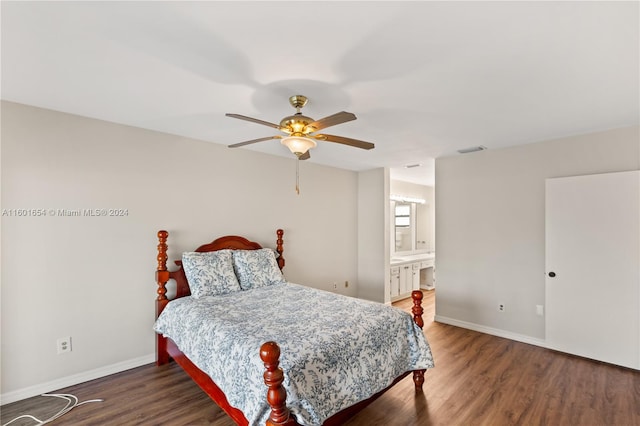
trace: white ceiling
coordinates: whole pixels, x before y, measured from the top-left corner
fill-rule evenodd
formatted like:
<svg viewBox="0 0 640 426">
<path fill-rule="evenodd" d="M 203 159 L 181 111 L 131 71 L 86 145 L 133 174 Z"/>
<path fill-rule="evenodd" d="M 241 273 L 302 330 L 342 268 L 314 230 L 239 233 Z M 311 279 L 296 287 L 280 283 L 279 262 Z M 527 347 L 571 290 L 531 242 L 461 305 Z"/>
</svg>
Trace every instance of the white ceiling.
<svg viewBox="0 0 640 426">
<path fill-rule="evenodd" d="M 288 104 L 288 96 L 301 93 L 311 99 L 302 112 L 316 119 L 344 110 L 355 113 L 359 119 L 330 128 L 325 132 L 376 143 L 372 151 L 321 142 L 308 161 L 354 170 L 390 167 L 394 178 L 432 185 L 434 158 L 455 154 L 458 149 L 484 144 L 490 149 L 639 124 L 639 1 L 443 2 L 265 2 L 1 2 L 1 85 L 3 99 L 204 140 L 225 145 L 279 133 L 275 129 L 224 116 L 227 111 L 275 122 L 295 111 Z M 292 156 L 276 139 L 240 148 Z M 405 170 L 404 165 L 418 163 L 424 166 Z"/>
</svg>

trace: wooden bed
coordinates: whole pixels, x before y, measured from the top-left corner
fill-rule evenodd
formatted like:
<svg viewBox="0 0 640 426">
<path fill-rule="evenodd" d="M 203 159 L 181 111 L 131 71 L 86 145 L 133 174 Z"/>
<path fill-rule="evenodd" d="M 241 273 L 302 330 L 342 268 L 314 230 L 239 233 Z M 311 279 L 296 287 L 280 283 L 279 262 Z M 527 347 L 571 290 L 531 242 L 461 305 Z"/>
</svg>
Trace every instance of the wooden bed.
<svg viewBox="0 0 640 426">
<path fill-rule="evenodd" d="M 172 359 L 194 380 L 203 391 L 239 425 L 248 425 L 248 421 L 242 411 L 230 405 L 224 393 L 208 375 L 202 371 L 189 359 L 181 351 L 172 340 L 157 333 L 156 348 L 156 362 L 158 366 L 168 363 Z M 286 405 L 286 392 L 283 385 L 284 373 L 279 366 L 280 350 L 276 342 L 265 342 L 260 349 L 260 355 L 265 367 L 264 378 L 266 399 L 271 409 L 267 425 L 281 425 L 292 426 L 298 424 Z M 169 232 L 162 230 L 157 233 L 159 241 L 158 248 L 156 278 L 157 284 L 156 319 L 169 302 L 166 285 L 170 279 L 176 280 L 176 299 L 191 295 L 181 260 L 176 260 L 177 270 L 169 271 L 167 267 L 167 240 Z M 323 425 L 340 425 L 372 402 L 410 373 L 412 373 L 416 392 L 422 392 L 425 370 L 416 370 L 403 373 L 397 377 L 390 386 L 367 399 L 337 413 L 325 421 Z M 239 250 L 253 250 L 262 249 L 261 245 L 240 236 L 224 236 L 197 248 L 195 252 L 208 252 L 226 249 Z M 417 290 L 412 293 L 413 305 L 412 312 L 414 321 L 419 327 L 423 327 L 421 300 L 423 296 L 421 291 Z M 285 264 L 283 253 L 283 230 L 278 228 L 276 242 L 277 262 L 281 271 Z"/>
</svg>

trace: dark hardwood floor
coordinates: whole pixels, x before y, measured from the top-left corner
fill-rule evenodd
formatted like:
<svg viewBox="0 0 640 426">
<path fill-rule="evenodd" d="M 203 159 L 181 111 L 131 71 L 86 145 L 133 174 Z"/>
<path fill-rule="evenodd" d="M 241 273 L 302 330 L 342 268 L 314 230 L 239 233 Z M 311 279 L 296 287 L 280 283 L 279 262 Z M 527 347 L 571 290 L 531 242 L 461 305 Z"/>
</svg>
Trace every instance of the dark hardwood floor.
<svg viewBox="0 0 640 426">
<path fill-rule="evenodd" d="M 547 425 L 551 426 L 586 425 L 640 426 L 640 372 L 568 355 L 525 344 L 460 328 L 433 322 L 435 291 L 425 292 L 425 332 L 433 350 L 436 366 L 427 372 L 423 393 L 415 394 L 411 377 L 407 377 L 379 399 L 349 421 L 348 426 L 396 425 L 400 426 L 425 425 L 465 426 L 470 425 Z M 149 365 L 57 391 L 76 395 L 81 400 L 103 398 L 104 402 L 91 403 L 77 407 L 51 425 L 168 425 L 172 426 L 195 425 L 230 426 L 234 424 L 174 363 L 161 367 Z M 1 407 L 1 425 L 22 414 L 32 414 L 44 421 L 64 406 L 65 401 L 44 397 L 35 397 Z M 11 426 L 30 426 L 36 423 L 32 420 L 19 420 Z M 410 310 L 411 303 L 410 299 L 393 304 L 404 309 Z"/>
</svg>

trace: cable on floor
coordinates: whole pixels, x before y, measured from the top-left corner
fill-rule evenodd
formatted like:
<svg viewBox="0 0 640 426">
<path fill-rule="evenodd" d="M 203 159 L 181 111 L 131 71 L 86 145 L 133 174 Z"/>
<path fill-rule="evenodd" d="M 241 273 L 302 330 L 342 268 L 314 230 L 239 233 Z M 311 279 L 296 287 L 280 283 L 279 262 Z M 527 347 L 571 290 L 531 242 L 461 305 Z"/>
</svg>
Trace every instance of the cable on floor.
<svg viewBox="0 0 640 426">
<path fill-rule="evenodd" d="M 79 399 L 75 396 L 71 394 L 43 394 L 40 396 L 51 397 L 56 397 L 61 398 L 66 400 L 67 402 L 66 406 L 57 413 L 48 419 L 42 420 L 39 419 L 34 416 L 28 414 L 19 416 L 4 424 L 1 426 L 6 426 L 20 419 L 29 418 L 35 421 L 37 426 L 46 424 L 51 422 L 57 419 L 70 411 L 74 408 L 87 403 L 96 402 L 103 402 L 103 399 L 95 399 L 79 402 Z"/>
</svg>

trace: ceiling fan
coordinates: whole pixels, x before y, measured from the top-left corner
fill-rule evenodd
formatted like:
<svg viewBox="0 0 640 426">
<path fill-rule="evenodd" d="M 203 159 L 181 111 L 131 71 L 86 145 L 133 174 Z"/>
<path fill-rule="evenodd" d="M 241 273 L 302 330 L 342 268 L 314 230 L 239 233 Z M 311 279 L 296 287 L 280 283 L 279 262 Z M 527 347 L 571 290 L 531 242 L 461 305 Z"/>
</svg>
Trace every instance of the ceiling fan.
<svg viewBox="0 0 640 426">
<path fill-rule="evenodd" d="M 308 101 L 307 97 L 300 95 L 294 95 L 289 98 L 289 102 L 296 110 L 296 114 L 285 117 L 277 124 L 242 115 L 227 113 L 226 116 L 252 122 L 274 128 L 286 134 L 269 136 L 229 145 L 230 149 L 263 141 L 274 139 L 281 139 L 281 143 L 289 148 L 292 153 L 301 161 L 310 158 L 309 149 L 317 146 L 316 140 L 341 144 L 369 150 L 376 146 L 372 143 L 346 137 L 324 134 L 316 134 L 319 130 L 356 119 L 355 114 L 344 111 L 316 120 L 302 114 L 301 110 Z"/>
</svg>

